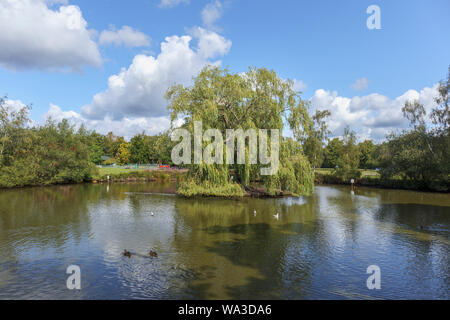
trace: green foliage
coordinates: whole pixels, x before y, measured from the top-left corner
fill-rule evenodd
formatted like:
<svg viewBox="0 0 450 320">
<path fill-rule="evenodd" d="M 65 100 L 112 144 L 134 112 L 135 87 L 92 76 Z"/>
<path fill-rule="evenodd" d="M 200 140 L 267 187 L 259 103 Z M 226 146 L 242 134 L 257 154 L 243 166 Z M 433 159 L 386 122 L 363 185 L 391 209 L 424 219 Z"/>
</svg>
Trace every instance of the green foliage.
<svg viewBox="0 0 450 320">
<path fill-rule="evenodd" d="M 154 146 L 155 154 L 154 158 L 156 163 L 165 164 L 172 164 L 171 153 L 174 144 L 171 140 L 170 136 L 168 132 L 165 132 L 155 137 L 155 142 Z"/>
<path fill-rule="evenodd" d="M 431 129 L 427 128 L 425 119 L 426 115 L 425 108 L 417 101 L 407 102 L 403 110 L 404 116 L 410 121 L 412 129 L 398 134 L 393 134 L 388 137 L 388 141 L 383 145 L 380 158 L 382 169 L 382 177 L 385 179 L 390 179 L 397 176 L 404 180 L 408 180 L 420 188 L 441 191 L 450 191 L 450 139 L 449 122 L 450 112 L 448 104 L 450 83 L 450 72 L 446 82 L 441 81 L 439 89 L 439 96 L 434 100 L 438 103 L 438 107 L 434 109 L 430 116 L 434 125 Z"/>
<path fill-rule="evenodd" d="M 114 158 L 110 158 L 102 162 L 103 165 L 107 165 L 107 166 L 115 164 L 118 161 Z"/>
<path fill-rule="evenodd" d="M 439 135 L 435 136 L 423 130 L 412 130 L 412 131 L 390 136 L 385 148 L 386 150 L 381 160 L 382 176 L 385 180 L 396 176 L 411 181 L 420 188 L 441 191 L 445 191 L 449 190 L 450 184 L 449 178 L 450 172 L 450 167 L 448 159 L 450 159 L 450 140 L 448 135 Z"/>
<path fill-rule="evenodd" d="M 194 85 L 190 87 L 174 86 L 168 90 L 167 95 L 172 121 L 183 118 L 185 122 L 183 127 L 193 133 L 194 121 L 202 121 L 203 130 L 218 129 L 224 137 L 227 129 L 276 129 L 283 130 L 283 119 L 288 123 L 295 136 L 299 139 L 306 134 L 310 120 L 307 110 L 308 104 L 292 89 L 293 81 L 286 81 L 278 77 L 275 72 L 265 69 L 250 68 L 245 74 L 234 74 L 216 67 L 207 67 L 201 71 L 194 81 Z M 207 185 L 213 188 L 220 186 L 214 182 L 218 179 L 227 185 L 231 171 L 235 181 L 243 187 L 248 187 L 252 180 L 262 181 L 268 190 L 275 190 L 275 188 L 288 188 L 296 190 L 303 181 L 296 181 L 293 167 L 286 155 L 280 155 L 280 172 L 275 176 L 268 177 L 260 176 L 259 171 L 262 165 L 249 165 L 249 156 L 247 148 L 246 153 L 246 164 L 236 164 L 225 167 L 221 165 L 200 166 L 192 165 L 188 167 L 194 176 L 201 177 L 185 184 L 192 186 L 196 183 L 203 187 Z M 296 156 L 301 153 L 301 147 L 295 151 Z M 180 192 L 187 193 L 185 189 L 179 187 Z"/>
<path fill-rule="evenodd" d="M 314 168 L 319 167 L 323 164 L 324 158 L 324 145 L 327 139 L 329 132 L 326 122 L 326 119 L 332 115 L 328 110 L 321 111 L 319 109 L 313 117 L 310 123 L 310 127 L 307 134 L 307 137 L 304 141 L 303 147 L 305 154 L 308 158 L 311 164 Z"/>
<path fill-rule="evenodd" d="M 337 161 L 337 165 L 334 171 L 335 175 L 344 179 L 349 179 L 356 178 L 360 177 L 361 173 L 358 169 L 359 167 L 359 152 L 358 147 L 356 144 L 356 137 L 354 132 L 353 132 L 347 127 L 344 131 L 343 143 L 341 153 Z"/>
<path fill-rule="evenodd" d="M 0 100 L 0 131 L 2 139 L 0 146 L 0 187 L 10 187 L 66 183 L 76 183 L 90 180 L 96 169 L 90 161 L 90 151 L 84 135 L 77 132 L 64 120 L 59 123 L 49 121 L 43 126 L 32 128 L 27 128 L 28 116 L 28 107 L 18 111 L 9 110 L 4 101 Z"/>
<path fill-rule="evenodd" d="M 130 154 L 129 161 L 133 163 L 148 163 L 150 158 L 150 151 L 149 144 L 145 144 L 145 134 L 143 133 L 141 134 L 135 135 L 131 140 L 129 146 L 129 150 Z"/>
<path fill-rule="evenodd" d="M 291 160 L 294 170 L 297 183 L 296 188 L 294 192 L 301 195 L 308 195 L 312 193 L 314 189 L 314 172 L 310 164 L 305 157 L 301 155 L 298 155 Z"/>
<path fill-rule="evenodd" d="M 117 152 L 117 160 L 118 164 L 122 165 L 127 164 L 129 163 L 131 156 L 131 155 L 128 142 L 123 142 L 119 147 L 119 148 Z"/>
<path fill-rule="evenodd" d="M 324 161 L 323 166 L 327 168 L 335 168 L 339 165 L 339 160 L 343 154 L 344 144 L 343 146 L 343 141 L 338 138 L 335 138 L 331 140 L 325 148 L 324 153 Z"/>
<path fill-rule="evenodd" d="M 219 165 L 201 164 L 199 165 L 193 165 L 189 171 L 187 181 L 180 183 L 176 193 L 186 197 L 207 196 L 232 197 L 242 197 L 244 194 L 243 190 L 240 185 L 229 180 L 228 173 L 228 165 Z"/>
<path fill-rule="evenodd" d="M 363 169 L 373 169 L 377 167 L 376 154 L 377 148 L 375 144 L 370 140 L 366 140 L 358 144 L 359 154 L 359 167 Z"/>
<path fill-rule="evenodd" d="M 92 162 L 95 164 L 101 164 L 102 162 L 103 150 L 101 146 L 97 144 L 94 143 L 89 146 L 90 158 L 91 162 Z"/>
</svg>

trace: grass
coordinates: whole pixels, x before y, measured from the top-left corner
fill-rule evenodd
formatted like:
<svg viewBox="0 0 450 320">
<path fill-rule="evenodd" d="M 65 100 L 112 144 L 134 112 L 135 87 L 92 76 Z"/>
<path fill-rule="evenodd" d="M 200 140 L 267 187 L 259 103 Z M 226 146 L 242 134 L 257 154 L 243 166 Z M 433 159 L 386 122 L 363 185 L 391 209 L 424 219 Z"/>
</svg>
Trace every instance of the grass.
<svg viewBox="0 0 450 320">
<path fill-rule="evenodd" d="M 147 168 L 132 168 L 128 169 L 120 168 L 109 167 L 105 168 L 98 168 L 98 174 L 94 175 L 93 180 L 96 181 L 107 181 L 109 176 L 110 181 L 124 181 L 131 180 L 129 181 L 140 180 L 146 181 L 151 180 L 160 180 L 164 181 L 173 180 L 183 180 L 185 176 L 185 173 L 180 171 L 168 171 L 150 170 Z"/>
<path fill-rule="evenodd" d="M 103 168 L 99 168 L 99 176 L 111 175 L 115 175 L 131 173 L 134 172 L 144 171 L 147 169 L 139 169 L 133 168 L 129 169 L 119 168 L 109 167 L 105 167 Z"/>
<path fill-rule="evenodd" d="M 380 175 L 376 170 L 366 169 L 358 169 L 361 171 L 362 175 L 361 177 L 363 178 L 368 177 L 379 177 Z M 330 176 L 333 172 L 333 169 L 331 168 L 318 168 L 314 170 L 316 171 L 314 172 L 321 174 L 330 174 Z"/>
<path fill-rule="evenodd" d="M 440 191 L 442 190 L 433 188 L 431 189 L 423 184 L 398 176 L 394 176 L 390 178 L 382 178 L 380 174 L 375 170 L 360 169 L 362 174 L 360 178 L 355 179 L 356 186 L 377 187 L 393 189 L 418 190 L 427 191 Z M 319 184 L 340 184 L 349 185 L 350 183 L 349 179 L 344 179 L 333 174 L 333 169 L 325 169 L 321 168 L 315 170 L 315 182 Z M 449 190 L 444 188 L 443 191 Z"/>
</svg>

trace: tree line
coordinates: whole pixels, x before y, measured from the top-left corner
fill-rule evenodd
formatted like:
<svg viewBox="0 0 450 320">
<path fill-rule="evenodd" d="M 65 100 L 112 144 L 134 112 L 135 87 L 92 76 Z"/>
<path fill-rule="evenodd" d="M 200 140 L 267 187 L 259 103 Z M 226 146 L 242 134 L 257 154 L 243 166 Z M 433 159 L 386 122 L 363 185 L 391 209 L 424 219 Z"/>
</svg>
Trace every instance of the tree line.
<svg viewBox="0 0 450 320">
<path fill-rule="evenodd" d="M 93 131 L 88 134 L 88 142 L 90 153 L 90 159 L 94 164 L 101 165 L 110 165 L 116 163 L 120 165 L 133 164 L 171 164 L 171 151 L 173 144 L 171 140 L 169 132 L 160 133 L 159 135 L 147 135 L 143 132 L 133 136 L 129 142 L 120 136 L 116 136 L 111 132 L 105 135 Z"/>
<path fill-rule="evenodd" d="M 347 126 L 341 138 L 328 139 L 329 132 L 325 120 L 331 114 L 327 111 L 320 111 L 315 114 L 311 123 L 311 134 L 304 138 L 303 145 L 304 151 L 314 168 L 332 168 L 334 176 L 343 179 L 360 178 L 362 169 L 377 169 L 381 175 L 380 184 L 389 186 L 388 181 L 395 179 L 407 182 L 406 186 L 411 188 L 441 191 L 450 191 L 450 118 L 449 101 L 450 79 L 450 66 L 447 79 L 439 81 L 438 94 L 434 99 L 436 106 L 428 115 L 423 105 L 418 101 L 407 101 L 402 109 L 403 115 L 410 123 L 409 129 L 388 134 L 385 141 L 377 144 L 370 140 L 358 143 L 354 132 Z"/>
<path fill-rule="evenodd" d="M 440 81 L 436 100 L 436 107 L 429 115 L 418 101 L 408 101 L 403 108 L 403 114 L 410 122 L 410 129 L 387 135 L 385 142 L 377 144 L 369 139 L 358 143 L 355 133 L 347 126 L 342 137 L 330 139 L 327 121 L 333 110 L 320 110 L 311 115 L 309 102 L 301 99 L 300 93 L 293 90 L 293 83 L 279 78 L 275 72 L 265 69 L 250 68 L 245 74 L 234 74 L 216 67 L 207 67 L 200 72 L 191 87 L 173 86 L 166 92 L 172 121 L 184 119 L 183 127 L 189 130 L 193 129 L 193 122 L 201 119 L 204 129 L 214 128 L 223 131 L 227 129 L 276 128 L 281 130 L 287 124 L 293 133 L 293 138 L 282 138 L 280 153 L 280 169 L 276 175 L 264 177 L 258 174 L 260 165 L 190 165 L 189 178 L 184 187 L 185 194 L 203 192 L 207 189 L 222 188 L 236 191 L 235 184 L 247 189 L 251 181 L 258 181 L 271 190 L 282 190 L 308 194 L 312 189 L 314 168 L 331 168 L 332 174 L 344 180 L 361 177 L 361 169 L 377 169 L 381 176 L 381 182 L 396 179 L 408 181 L 414 188 L 444 191 L 449 191 L 450 163 L 449 105 L 450 69 L 447 79 Z M 32 125 L 28 117 L 30 106 L 17 110 L 6 103 L 6 97 L 0 99 L 0 187 L 8 187 L 89 181 L 96 172 L 96 164 L 146 164 L 150 163 L 171 164 L 171 152 L 174 144 L 171 140 L 169 131 L 156 135 L 137 134 L 128 141 L 123 137 L 115 135 L 111 132 L 105 135 L 87 130 L 83 125 L 77 129 L 65 120 L 58 123 L 49 119 L 44 125 Z"/>
</svg>

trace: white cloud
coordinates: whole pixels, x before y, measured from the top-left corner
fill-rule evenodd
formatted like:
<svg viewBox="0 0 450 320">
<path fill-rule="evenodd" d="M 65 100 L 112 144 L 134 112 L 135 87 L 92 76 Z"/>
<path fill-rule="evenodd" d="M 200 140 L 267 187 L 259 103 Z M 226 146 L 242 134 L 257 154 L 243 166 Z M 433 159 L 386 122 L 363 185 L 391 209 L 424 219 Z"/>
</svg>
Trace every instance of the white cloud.
<svg viewBox="0 0 450 320">
<path fill-rule="evenodd" d="M 379 141 L 384 139 L 387 133 L 408 127 L 408 121 L 404 118 L 401 110 L 407 100 L 419 100 L 424 106 L 429 115 L 435 104 L 433 99 L 437 94 L 437 85 L 430 87 L 425 87 L 419 92 L 415 90 L 409 90 L 395 99 L 391 99 L 383 95 L 376 93 L 363 96 L 356 96 L 352 98 L 339 96 L 336 91 L 332 92 L 321 89 L 317 90 L 311 100 L 312 111 L 328 109 L 332 114 L 329 122 L 329 126 L 333 136 L 338 136 L 342 135 L 344 127 L 348 125 L 356 132 L 360 139 L 370 138 Z"/>
<path fill-rule="evenodd" d="M 161 7 L 173 7 L 178 5 L 182 3 L 189 3 L 189 0 L 161 0 L 160 4 L 158 5 Z"/>
<path fill-rule="evenodd" d="M 13 100 L 9 99 L 5 101 L 4 100 L 4 104 L 9 111 L 16 112 L 26 107 L 28 107 L 20 100 Z M 33 126 L 37 124 L 35 121 L 31 120 L 29 120 L 26 124 L 26 126 Z M 26 113 L 27 113 L 29 117 L 30 114 L 30 110 L 28 109 Z"/>
<path fill-rule="evenodd" d="M 81 114 L 74 111 L 64 111 L 58 106 L 50 103 L 50 107 L 47 113 L 43 115 L 43 119 L 47 119 L 50 118 L 56 121 L 60 121 L 63 119 L 67 119 L 70 123 L 78 128 L 83 124 L 90 130 L 94 130 L 99 133 L 106 134 L 111 131 L 115 134 L 123 137 L 129 141 L 135 134 L 145 131 L 148 135 L 155 135 L 165 131 L 170 128 L 170 119 L 168 116 L 156 117 L 137 117 L 139 118 L 126 117 L 120 120 L 114 120 L 107 116 L 102 119 L 98 119 L 94 120 L 85 118 Z"/>
<path fill-rule="evenodd" d="M 368 89 L 368 83 L 369 83 L 368 79 L 363 77 L 356 80 L 350 87 L 357 91 L 362 91 Z"/>
<path fill-rule="evenodd" d="M 293 80 L 294 84 L 293 85 L 293 89 L 296 91 L 302 91 L 302 92 L 307 89 L 307 84 L 304 82 L 300 80 L 294 79 Z"/>
<path fill-rule="evenodd" d="M 85 66 L 101 66 L 102 60 L 97 45 L 92 39 L 93 32 L 87 29 L 87 24 L 79 7 L 71 5 L 63 5 L 53 9 L 48 7 L 57 4 L 67 4 L 67 1 L 55 0 L 0 0 L 0 41 L 1 45 L 0 56 L 0 65 L 6 68 L 14 70 L 32 69 L 49 70 L 80 70 Z"/>
<path fill-rule="evenodd" d="M 222 3 L 218 0 L 217 0 L 207 4 L 203 9 L 201 13 L 202 20 L 204 25 L 209 28 L 214 30 L 214 25 L 217 20 L 220 19 L 223 13 L 223 7 Z"/>
<path fill-rule="evenodd" d="M 99 38 L 99 45 L 106 45 L 113 44 L 118 46 L 135 47 L 145 47 L 150 45 L 151 39 L 145 34 L 128 26 L 124 26 L 118 30 L 111 29 L 102 31 Z"/>
<path fill-rule="evenodd" d="M 190 30 L 191 35 L 198 40 L 198 49 L 197 51 L 198 55 L 204 59 L 210 59 L 227 54 L 231 47 L 232 42 L 226 39 L 217 33 L 198 27 Z"/>
<path fill-rule="evenodd" d="M 19 100 L 5 100 L 4 103 L 8 109 L 14 112 L 16 112 L 22 109 L 27 106 L 21 101 Z"/>
<path fill-rule="evenodd" d="M 176 36 L 167 37 L 161 45 L 161 52 L 157 57 L 140 54 L 136 56 L 128 69 L 124 68 L 116 75 L 112 75 L 108 81 L 108 88 L 104 91 L 95 95 L 91 103 L 82 107 L 83 116 L 90 119 L 102 119 L 108 117 L 117 121 L 124 118 L 153 117 L 167 116 L 167 102 L 164 97 L 166 91 L 171 85 L 178 84 L 188 85 L 192 82 L 192 78 L 205 66 L 209 64 L 220 64 L 220 61 L 211 61 L 215 56 L 227 54 L 232 42 L 215 33 L 198 27 L 192 31 L 192 35 Z M 196 48 L 191 47 L 192 36 L 199 40 Z"/>
<path fill-rule="evenodd" d="M 379 142 L 385 139 L 387 133 L 407 128 L 409 123 L 403 116 L 401 110 L 407 100 L 418 100 L 423 104 L 428 115 L 435 106 L 434 98 L 437 94 L 437 84 L 432 87 L 426 87 L 419 91 L 409 90 L 394 99 L 376 93 L 360 97 L 356 96 L 352 98 L 339 96 L 336 91 L 332 92 L 318 89 L 310 100 L 313 114 L 316 110 L 328 109 L 332 113 L 329 123 L 329 127 L 332 132 L 331 137 L 342 136 L 344 128 L 348 125 L 356 132 L 359 140 L 372 139 Z M 105 134 L 111 131 L 128 139 L 143 131 L 149 134 L 157 134 L 170 128 L 170 120 L 167 115 L 134 117 L 130 115 L 120 119 L 114 119 L 109 115 L 96 119 L 87 118 L 81 114 L 74 111 L 64 111 L 58 106 L 51 104 L 49 111 L 45 114 L 44 118 L 50 117 L 58 121 L 65 119 L 77 126 L 83 124 L 90 129 Z M 19 108 L 24 105 L 19 101 L 10 100 L 9 103 Z M 286 127 L 283 133 L 286 136 L 292 136 L 292 132 Z"/>
</svg>

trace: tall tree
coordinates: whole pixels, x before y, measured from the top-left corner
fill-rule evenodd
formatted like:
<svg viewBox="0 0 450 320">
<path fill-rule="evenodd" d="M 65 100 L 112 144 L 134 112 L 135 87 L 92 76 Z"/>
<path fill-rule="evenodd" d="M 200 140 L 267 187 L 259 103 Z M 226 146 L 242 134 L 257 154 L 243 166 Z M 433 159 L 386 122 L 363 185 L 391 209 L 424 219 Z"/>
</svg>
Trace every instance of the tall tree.
<svg viewBox="0 0 450 320">
<path fill-rule="evenodd" d="M 324 153 L 324 167 L 329 168 L 335 168 L 338 166 L 339 162 L 338 162 L 341 157 L 342 157 L 343 153 L 343 141 L 338 138 L 333 138 L 335 139 L 330 140 L 325 148 Z"/>
<path fill-rule="evenodd" d="M 131 140 L 129 145 L 130 157 L 130 161 L 134 163 L 138 163 L 140 164 L 149 162 L 150 154 L 148 147 L 149 146 L 145 144 L 145 133 L 140 133 L 142 134 L 135 135 Z"/>
<path fill-rule="evenodd" d="M 375 156 L 376 147 L 374 143 L 370 140 L 366 140 L 358 144 L 359 156 L 359 167 L 365 169 L 373 169 L 376 167 Z"/>
<path fill-rule="evenodd" d="M 327 125 L 326 119 L 330 117 L 331 115 L 330 111 L 326 110 L 321 111 L 317 110 L 314 116 L 313 116 L 307 136 L 303 146 L 305 154 L 314 168 L 319 167 L 322 165 L 324 158 L 324 145 L 330 132 Z"/>
<path fill-rule="evenodd" d="M 337 162 L 337 167 L 335 170 L 335 174 L 340 177 L 344 179 L 356 178 L 361 175 L 360 171 L 358 170 L 359 166 L 359 152 L 358 147 L 356 143 L 356 137 L 355 132 L 351 131 L 349 127 L 344 128 L 343 143 L 342 153 Z"/>
<path fill-rule="evenodd" d="M 117 153 L 117 160 L 120 165 L 128 164 L 130 160 L 131 154 L 129 148 L 129 144 L 125 141 L 120 145 L 118 150 Z"/>
<path fill-rule="evenodd" d="M 212 129 L 218 129 L 224 137 L 227 129 L 278 129 L 282 132 L 284 120 L 288 123 L 296 138 L 301 139 L 306 133 L 306 125 L 309 120 L 307 105 L 293 89 L 293 82 L 284 80 L 278 77 L 273 70 L 251 68 L 244 74 L 234 74 L 216 67 L 206 67 L 195 79 L 192 87 L 174 86 L 168 90 L 167 95 L 172 122 L 182 117 L 185 121 L 184 127 L 193 133 L 194 121 L 202 120 L 203 130 Z M 228 169 L 233 170 L 234 181 L 238 182 L 245 187 L 250 179 L 261 178 L 268 189 L 273 190 L 281 187 L 280 179 L 277 175 L 258 177 L 249 175 L 257 173 L 261 165 L 248 165 L 248 149 L 246 154 L 246 164 L 224 165 L 209 165 L 191 166 L 190 171 L 203 182 L 210 179 L 218 181 L 222 185 L 226 185 L 229 181 Z M 221 176 L 221 180 L 214 178 Z M 297 180 L 298 184 L 304 183 Z M 205 177 L 204 172 L 208 172 Z"/>
<path fill-rule="evenodd" d="M 10 160 L 13 155 L 15 146 L 20 145 L 26 134 L 23 127 L 30 121 L 28 116 L 31 106 L 26 106 L 17 110 L 6 102 L 7 97 L 0 98 L 0 165 L 6 161 Z"/>
</svg>

